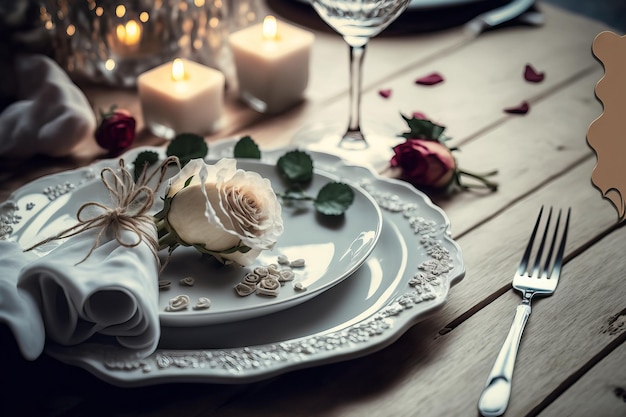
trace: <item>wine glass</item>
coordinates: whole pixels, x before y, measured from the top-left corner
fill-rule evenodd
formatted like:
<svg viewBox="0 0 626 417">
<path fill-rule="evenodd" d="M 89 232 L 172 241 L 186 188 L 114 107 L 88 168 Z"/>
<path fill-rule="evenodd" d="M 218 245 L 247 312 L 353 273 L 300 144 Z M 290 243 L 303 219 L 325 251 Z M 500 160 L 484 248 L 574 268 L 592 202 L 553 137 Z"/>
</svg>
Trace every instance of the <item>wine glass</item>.
<svg viewBox="0 0 626 417">
<path fill-rule="evenodd" d="M 361 105 L 362 67 L 367 45 L 370 39 L 380 33 L 406 9 L 411 0 L 311 0 L 312 6 L 320 17 L 337 32 L 341 35 L 349 47 L 350 55 L 349 117 L 347 129 L 341 126 L 326 123 L 304 129 L 297 133 L 294 142 L 299 143 L 308 143 L 310 148 L 321 150 L 330 146 L 338 146 L 335 152 L 348 159 L 356 158 L 362 162 L 375 156 L 381 157 L 381 147 L 386 145 L 389 152 L 391 147 L 387 145 L 399 139 L 392 134 L 385 135 L 375 132 L 364 132 L 361 126 Z M 349 151 L 362 151 L 355 154 Z"/>
</svg>

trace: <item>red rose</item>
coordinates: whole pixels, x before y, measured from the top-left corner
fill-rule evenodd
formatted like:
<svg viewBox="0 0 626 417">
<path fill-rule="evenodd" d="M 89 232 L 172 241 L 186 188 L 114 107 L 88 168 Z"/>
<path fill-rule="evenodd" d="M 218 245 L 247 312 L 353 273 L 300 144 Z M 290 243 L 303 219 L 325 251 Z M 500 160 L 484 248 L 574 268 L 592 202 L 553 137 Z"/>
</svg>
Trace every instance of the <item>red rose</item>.
<svg viewBox="0 0 626 417">
<path fill-rule="evenodd" d="M 127 110 L 112 108 L 109 113 L 103 113 L 101 122 L 95 132 L 96 143 L 103 148 L 108 150 L 111 154 L 116 154 L 130 147 L 134 140 L 135 136 L 136 121 Z"/>
<path fill-rule="evenodd" d="M 441 143 L 436 141 L 417 139 L 407 139 L 406 142 L 397 145 L 393 148 L 394 154 L 390 162 L 392 167 L 398 167 L 402 169 L 401 178 L 406 181 L 417 187 L 443 188 L 450 184 L 456 172 L 456 162 L 448 147 Z"/>
</svg>

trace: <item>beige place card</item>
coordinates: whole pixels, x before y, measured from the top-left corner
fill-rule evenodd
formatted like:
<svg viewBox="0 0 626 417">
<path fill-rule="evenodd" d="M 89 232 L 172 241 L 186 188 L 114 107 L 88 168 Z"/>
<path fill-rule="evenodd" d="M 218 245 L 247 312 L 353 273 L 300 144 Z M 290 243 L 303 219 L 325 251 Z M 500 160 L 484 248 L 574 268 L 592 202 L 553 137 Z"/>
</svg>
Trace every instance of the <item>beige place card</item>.
<svg viewBox="0 0 626 417">
<path fill-rule="evenodd" d="M 596 151 L 597 162 L 591 177 L 592 183 L 601 191 L 603 196 L 611 201 L 617 209 L 619 221 L 623 221 L 626 217 L 626 35 L 621 36 L 609 31 L 604 31 L 597 35 L 593 42 L 592 49 L 594 55 L 604 66 L 604 76 L 600 79 L 595 88 L 595 92 L 598 99 L 603 105 L 603 113 L 588 127 L 587 138 L 588 144 Z"/>
</svg>

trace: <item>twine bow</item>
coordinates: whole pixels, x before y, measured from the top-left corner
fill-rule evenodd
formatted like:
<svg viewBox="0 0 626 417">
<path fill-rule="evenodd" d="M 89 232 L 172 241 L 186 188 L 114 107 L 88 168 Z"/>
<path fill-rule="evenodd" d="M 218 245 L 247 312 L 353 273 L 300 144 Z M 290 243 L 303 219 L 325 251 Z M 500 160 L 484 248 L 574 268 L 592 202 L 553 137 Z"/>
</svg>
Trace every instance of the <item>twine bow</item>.
<svg viewBox="0 0 626 417">
<path fill-rule="evenodd" d="M 155 200 L 155 193 L 161 185 L 165 177 L 167 166 L 173 163 L 180 164 L 177 157 L 169 157 L 148 177 L 146 166 L 136 183 L 133 176 L 125 166 L 123 158 L 119 162 L 119 169 L 117 173 L 110 167 L 105 167 L 100 174 L 102 182 L 109 192 L 113 205 L 108 206 L 99 202 L 87 202 L 80 207 L 77 213 L 77 224 L 62 231 L 56 235 L 46 239 L 25 250 L 29 251 L 54 240 L 68 238 L 93 229 L 99 229 L 95 242 L 87 254 L 77 265 L 87 260 L 98 246 L 104 234 L 111 230 L 116 241 L 122 246 L 128 248 L 133 248 L 145 241 L 149 246 L 156 260 L 160 263 L 157 252 L 159 248 L 158 241 L 147 231 L 151 227 L 156 227 L 152 216 L 148 214 Z M 132 241 L 125 241 L 123 235 L 124 231 L 130 232 L 136 237 Z M 88 217 L 84 214 L 90 209 L 95 209 L 102 213 L 92 217 Z M 159 173 L 158 180 L 152 189 L 148 184 Z"/>
</svg>

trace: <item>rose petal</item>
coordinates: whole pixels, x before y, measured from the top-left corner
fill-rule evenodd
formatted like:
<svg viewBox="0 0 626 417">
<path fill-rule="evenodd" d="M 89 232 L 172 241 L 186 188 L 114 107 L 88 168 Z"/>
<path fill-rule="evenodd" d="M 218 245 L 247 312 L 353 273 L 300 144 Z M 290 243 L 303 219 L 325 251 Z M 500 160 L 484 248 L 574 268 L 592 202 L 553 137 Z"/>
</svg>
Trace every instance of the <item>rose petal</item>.
<svg viewBox="0 0 626 417">
<path fill-rule="evenodd" d="M 504 112 L 512 114 L 526 114 L 530 109 L 529 103 L 525 101 L 523 101 L 520 105 L 513 107 L 509 107 L 504 109 Z"/>
<path fill-rule="evenodd" d="M 444 81 L 444 79 L 439 73 L 435 72 L 426 76 L 419 78 L 415 81 L 416 84 L 425 85 L 434 85 L 440 83 Z"/>
<path fill-rule="evenodd" d="M 384 98 L 389 98 L 391 95 L 392 90 L 390 89 L 381 89 L 383 90 L 379 90 L 379 95 Z"/>
<path fill-rule="evenodd" d="M 529 63 L 525 67 L 524 76 L 525 80 L 529 82 L 538 83 L 542 81 L 545 77 L 545 73 L 541 72 L 541 73 L 536 71 Z"/>
<path fill-rule="evenodd" d="M 416 119 L 423 120 L 428 120 L 428 118 L 424 113 L 416 111 L 412 113 L 412 117 Z"/>
</svg>

